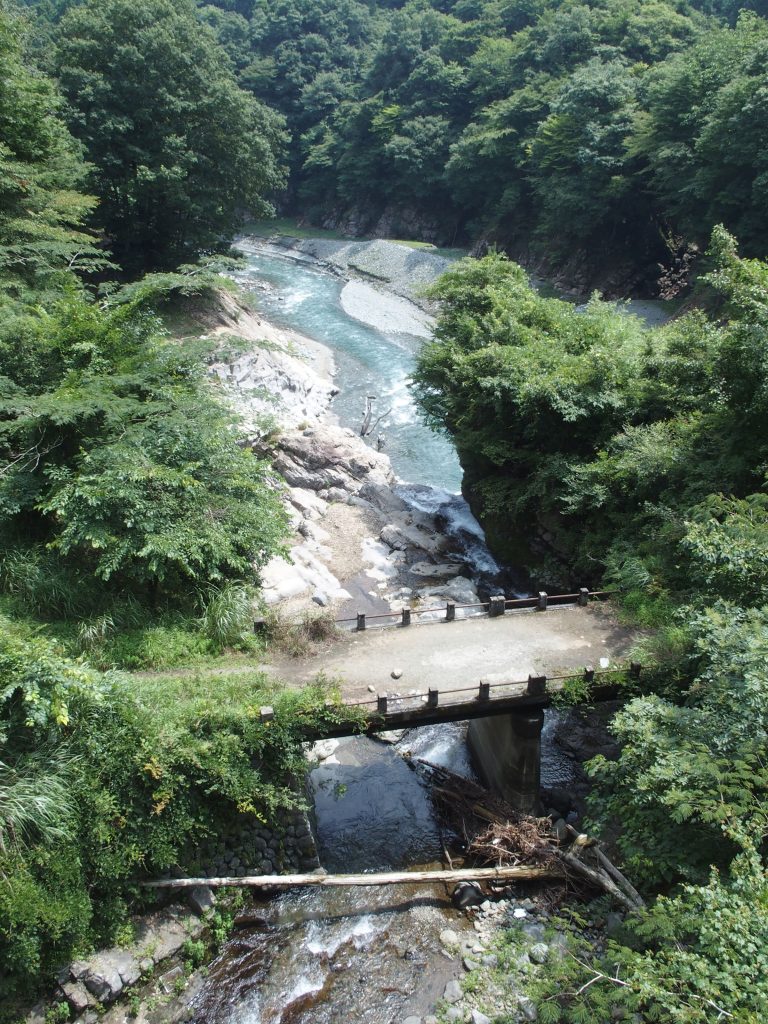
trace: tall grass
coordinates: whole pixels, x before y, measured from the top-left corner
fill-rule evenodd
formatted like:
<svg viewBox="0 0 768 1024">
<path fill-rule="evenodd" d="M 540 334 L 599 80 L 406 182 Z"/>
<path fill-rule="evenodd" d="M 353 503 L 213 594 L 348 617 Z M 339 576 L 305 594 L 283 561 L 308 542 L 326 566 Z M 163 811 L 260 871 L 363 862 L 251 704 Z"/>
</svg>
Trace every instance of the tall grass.
<svg viewBox="0 0 768 1024">
<path fill-rule="evenodd" d="M 335 622 L 332 611 L 315 612 L 306 612 L 298 619 L 288 617 L 273 608 L 267 617 L 266 622 L 267 635 L 270 646 L 292 657 L 301 657 L 310 655 L 329 648 L 332 641 L 339 636 L 340 632 Z"/>
<path fill-rule="evenodd" d="M 13 767 L 0 760 L 0 851 L 17 850 L 36 842 L 48 844 L 69 838 L 73 832 L 74 810 L 71 781 L 73 762 L 61 753 L 41 749 L 20 759 Z"/>
<path fill-rule="evenodd" d="M 241 584 L 228 583 L 219 588 L 211 589 L 202 601 L 203 608 L 200 623 L 204 635 L 220 648 L 236 646 L 251 632 L 253 620 L 253 608 L 255 597 L 253 589 Z"/>
<path fill-rule="evenodd" d="M 0 588 L 29 612 L 46 618 L 72 619 L 88 612 L 92 593 L 92 584 L 67 568 L 53 555 L 41 547 L 13 548 L 7 551 L 0 561 Z"/>
</svg>

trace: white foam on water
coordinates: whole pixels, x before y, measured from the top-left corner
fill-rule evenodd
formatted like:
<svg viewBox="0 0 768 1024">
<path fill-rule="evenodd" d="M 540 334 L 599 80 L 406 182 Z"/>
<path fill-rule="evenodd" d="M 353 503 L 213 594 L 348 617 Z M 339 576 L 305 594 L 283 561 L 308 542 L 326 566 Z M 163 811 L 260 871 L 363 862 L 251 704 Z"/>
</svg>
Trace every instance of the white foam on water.
<svg viewBox="0 0 768 1024">
<path fill-rule="evenodd" d="M 288 296 L 281 304 L 285 310 L 291 310 L 295 309 L 312 297 L 312 292 L 309 290 L 298 289 Z"/>
<path fill-rule="evenodd" d="M 356 919 L 353 924 L 332 927 L 317 921 L 310 922 L 307 931 L 307 937 L 304 946 L 311 955 L 332 958 L 343 945 L 352 942 L 356 949 L 364 948 L 375 936 L 374 922 L 372 916 L 366 915 Z"/>
<path fill-rule="evenodd" d="M 398 488 L 398 493 L 416 509 L 432 514 L 439 514 L 445 521 L 445 534 L 457 538 L 462 542 L 468 563 L 476 570 L 491 574 L 499 573 L 500 567 L 487 546 L 484 532 L 467 503 L 461 495 L 441 488 L 412 486 Z"/>
<path fill-rule="evenodd" d="M 399 745 L 408 750 L 412 756 L 449 769 L 455 773 L 470 778 L 475 778 L 466 745 L 464 723 L 445 723 L 440 725 L 426 726 L 408 732 Z"/>
<path fill-rule="evenodd" d="M 230 1024 L 263 1024 L 263 1010 L 262 1003 L 259 993 L 250 993 L 244 1001 L 234 1006 Z"/>
<path fill-rule="evenodd" d="M 320 991 L 324 983 L 324 976 L 318 976 L 320 972 L 314 972 L 314 977 L 307 974 L 300 975 L 289 992 L 286 993 L 285 998 L 286 1003 L 289 1004 L 306 995 Z"/>
</svg>

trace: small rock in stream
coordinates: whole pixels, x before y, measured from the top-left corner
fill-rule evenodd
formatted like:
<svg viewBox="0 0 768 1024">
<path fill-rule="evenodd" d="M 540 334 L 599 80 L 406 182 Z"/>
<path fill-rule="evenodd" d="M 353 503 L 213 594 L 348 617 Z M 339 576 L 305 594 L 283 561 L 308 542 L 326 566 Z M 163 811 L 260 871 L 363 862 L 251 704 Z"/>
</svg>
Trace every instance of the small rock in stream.
<svg viewBox="0 0 768 1024">
<path fill-rule="evenodd" d="M 403 1020 L 402 1024 L 422 1024 L 422 1018 L 417 1016 L 409 1016 Z"/>
<path fill-rule="evenodd" d="M 403 670 L 400 668 L 394 668 L 391 672 L 391 677 L 396 680 L 401 678 L 403 674 Z"/>
<path fill-rule="evenodd" d="M 442 945 L 448 947 L 455 947 L 459 945 L 459 939 L 457 933 L 452 929 L 445 929 L 440 932 L 439 939 Z"/>
<path fill-rule="evenodd" d="M 213 908 L 215 904 L 215 898 L 211 889 L 206 886 L 195 886 L 191 890 L 188 896 L 188 902 L 195 913 L 201 916 Z"/>
<path fill-rule="evenodd" d="M 457 908 L 462 909 L 479 904 L 483 901 L 484 897 L 481 888 L 477 882 L 460 882 L 455 887 L 452 894 L 452 901 Z"/>
</svg>

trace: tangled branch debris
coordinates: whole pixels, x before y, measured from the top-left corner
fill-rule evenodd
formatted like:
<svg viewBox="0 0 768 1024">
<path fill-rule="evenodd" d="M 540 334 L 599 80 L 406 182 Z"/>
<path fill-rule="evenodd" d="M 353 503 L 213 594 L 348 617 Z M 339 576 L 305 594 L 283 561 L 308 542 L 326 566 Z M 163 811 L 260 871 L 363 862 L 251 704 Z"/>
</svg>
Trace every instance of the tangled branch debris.
<svg viewBox="0 0 768 1024">
<path fill-rule="evenodd" d="M 420 759 L 411 758 L 408 763 L 429 778 L 433 800 L 443 823 L 464 841 L 468 858 L 480 863 L 503 867 L 529 865 L 560 869 L 563 878 L 576 880 L 607 892 L 624 908 L 631 911 L 643 906 L 642 897 L 593 839 L 578 832 L 561 819 L 553 823 L 549 817 L 537 817 L 520 813 L 479 785 L 442 767 Z"/>
</svg>

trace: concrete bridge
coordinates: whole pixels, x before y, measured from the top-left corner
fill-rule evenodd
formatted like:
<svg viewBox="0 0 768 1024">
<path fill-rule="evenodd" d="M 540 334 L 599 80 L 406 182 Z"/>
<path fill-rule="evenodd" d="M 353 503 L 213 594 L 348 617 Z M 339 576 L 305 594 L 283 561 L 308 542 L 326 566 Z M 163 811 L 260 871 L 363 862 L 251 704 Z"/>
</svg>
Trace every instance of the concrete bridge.
<svg viewBox="0 0 768 1024">
<path fill-rule="evenodd" d="M 550 678 L 530 675 L 527 680 L 491 683 L 482 679 L 477 687 L 453 688 L 441 694 L 439 689 L 429 688 L 426 694 L 392 697 L 382 694 L 371 700 L 345 702 L 345 707 L 361 712 L 360 726 L 354 730 L 347 722 L 311 728 L 306 734 L 308 740 L 346 736 L 359 732 L 370 735 L 392 730 L 469 720 L 467 741 L 477 770 L 488 786 L 521 811 L 532 812 L 538 803 L 540 782 L 541 739 L 545 708 L 576 674 L 571 673 Z M 642 669 L 639 663 L 598 672 L 587 666 L 581 672 L 582 681 L 589 687 L 590 702 L 617 697 L 622 676 L 639 679 Z M 261 718 L 266 722 L 275 718 L 272 707 L 262 707 Z"/>
<path fill-rule="evenodd" d="M 543 712 L 570 677 L 595 668 L 598 682 L 610 686 L 610 667 L 624 663 L 633 638 L 631 633 L 617 624 L 610 606 L 581 591 L 563 605 L 540 598 L 524 599 L 520 610 L 505 607 L 479 617 L 458 618 L 447 608 L 431 625 L 412 623 L 410 628 L 352 628 L 309 658 L 276 658 L 268 668 L 277 678 L 302 686 L 321 674 L 338 682 L 345 702 L 359 708 L 367 718 L 364 729 L 367 733 L 469 719 L 468 742 L 476 767 L 486 783 L 520 809 L 533 810 L 538 799 Z M 348 729 L 327 730 L 324 735 L 344 735 Z M 607 687 L 598 696 L 611 696 Z"/>
</svg>

